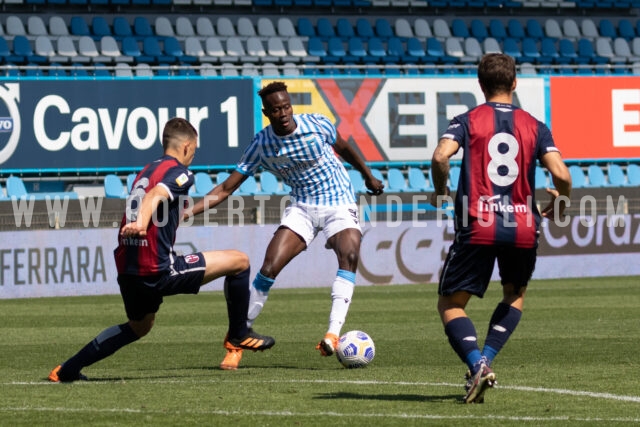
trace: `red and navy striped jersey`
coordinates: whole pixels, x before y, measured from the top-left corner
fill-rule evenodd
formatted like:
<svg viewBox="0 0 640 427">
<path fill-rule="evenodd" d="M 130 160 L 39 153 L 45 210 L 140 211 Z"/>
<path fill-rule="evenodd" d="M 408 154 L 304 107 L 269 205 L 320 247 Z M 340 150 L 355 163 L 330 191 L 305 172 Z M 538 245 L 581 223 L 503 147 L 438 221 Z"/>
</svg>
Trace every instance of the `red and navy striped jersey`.
<svg viewBox="0 0 640 427">
<path fill-rule="evenodd" d="M 549 127 L 515 105 L 489 102 L 481 105 L 453 119 L 442 137 L 457 141 L 464 151 L 455 202 L 456 238 L 460 241 L 476 244 L 504 244 L 525 248 L 536 247 L 540 220 L 540 215 L 535 202 L 535 164 L 546 152 L 557 151 Z"/>
<path fill-rule="evenodd" d="M 132 190 L 126 201 L 126 211 L 122 219 L 121 226 L 136 220 L 137 212 L 146 193 L 157 185 L 165 187 L 169 194 L 169 200 L 160 203 L 147 230 L 147 236 L 143 238 L 136 238 L 118 236 L 118 246 L 114 252 L 118 274 L 126 274 L 142 276 L 155 275 L 169 270 L 176 255 L 173 248 L 177 231 L 188 192 L 194 181 L 193 174 L 175 158 L 167 155 L 147 165 L 137 176 L 132 186 Z"/>
</svg>

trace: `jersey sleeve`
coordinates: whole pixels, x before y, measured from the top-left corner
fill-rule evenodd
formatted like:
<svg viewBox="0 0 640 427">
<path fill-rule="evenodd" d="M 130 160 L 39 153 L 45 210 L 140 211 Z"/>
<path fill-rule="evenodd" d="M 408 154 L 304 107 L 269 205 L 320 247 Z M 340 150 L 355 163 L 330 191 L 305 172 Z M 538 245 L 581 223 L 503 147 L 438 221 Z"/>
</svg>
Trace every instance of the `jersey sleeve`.
<svg viewBox="0 0 640 427">
<path fill-rule="evenodd" d="M 313 114 L 313 118 L 316 120 L 318 127 L 323 131 L 321 132 L 325 135 L 326 141 L 329 145 L 335 145 L 337 138 L 337 131 L 334 125 L 329 118 L 323 115 L 317 114 Z"/>
<path fill-rule="evenodd" d="M 158 184 L 166 188 L 169 193 L 171 201 L 177 197 L 187 195 L 191 186 L 194 184 L 194 177 L 191 171 L 185 168 L 176 166 L 168 169 L 162 179 Z"/>
<path fill-rule="evenodd" d="M 259 143 L 260 137 L 262 132 L 259 132 L 254 138 L 244 152 L 241 158 L 237 164 L 235 170 L 241 174 L 250 176 L 255 174 L 260 165 L 260 150 Z"/>
<path fill-rule="evenodd" d="M 464 143 L 465 129 L 463 118 L 465 116 L 455 116 L 450 122 L 448 127 L 444 133 L 440 137 L 440 139 L 451 139 L 457 142 L 461 145 Z"/>
<path fill-rule="evenodd" d="M 539 161 L 545 154 L 551 152 L 559 152 L 559 149 L 555 145 L 550 129 L 543 122 L 538 122 L 538 131 L 539 137 L 537 157 Z"/>
</svg>

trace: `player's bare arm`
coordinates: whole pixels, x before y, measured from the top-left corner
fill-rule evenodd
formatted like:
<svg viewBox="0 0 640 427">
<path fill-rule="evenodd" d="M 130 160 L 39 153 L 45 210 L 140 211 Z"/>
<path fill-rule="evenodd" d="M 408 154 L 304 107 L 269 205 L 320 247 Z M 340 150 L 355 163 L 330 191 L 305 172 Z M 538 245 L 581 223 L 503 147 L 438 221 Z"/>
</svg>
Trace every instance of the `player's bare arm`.
<svg viewBox="0 0 640 427">
<path fill-rule="evenodd" d="M 213 208 L 228 198 L 248 177 L 234 170 L 225 181 L 219 185 L 215 187 L 200 200 L 189 210 L 188 210 L 183 213 L 183 219 L 200 214 L 206 210 Z"/>
<path fill-rule="evenodd" d="M 454 140 L 446 138 L 441 138 L 439 141 L 432 157 L 431 168 L 431 178 L 433 181 L 435 191 L 431 196 L 431 204 L 436 207 L 440 207 L 442 196 L 449 196 L 450 190 L 447 183 L 450 167 L 450 157 L 454 155 L 459 149 L 459 144 Z"/>
<path fill-rule="evenodd" d="M 542 163 L 551 174 L 552 179 L 555 189 L 547 188 L 547 193 L 551 196 L 551 200 L 546 207 L 542 209 L 541 215 L 555 221 L 562 218 L 565 210 L 569 202 L 572 188 L 572 182 L 570 173 L 559 152 L 554 151 L 545 154 L 541 159 Z"/>
<path fill-rule="evenodd" d="M 383 193 L 384 187 L 384 183 L 374 177 L 362 158 L 351 145 L 338 134 L 334 148 L 336 152 L 342 159 L 350 164 L 361 173 L 364 179 L 366 187 L 375 195 L 379 195 Z"/>
<path fill-rule="evenodd" d="M 154 213 L 161 202 L 169 198 L 169 192 L 165 186 L 161 185 L 157 185 L 146 193 L 141 202 L 141 206 L 138 212 L 136 220 L 126 224 L 120 229 L 120 235 L 127 237 L 138 236 L 145 237 L 147 232 L 148 227 Z"/>
</svg>

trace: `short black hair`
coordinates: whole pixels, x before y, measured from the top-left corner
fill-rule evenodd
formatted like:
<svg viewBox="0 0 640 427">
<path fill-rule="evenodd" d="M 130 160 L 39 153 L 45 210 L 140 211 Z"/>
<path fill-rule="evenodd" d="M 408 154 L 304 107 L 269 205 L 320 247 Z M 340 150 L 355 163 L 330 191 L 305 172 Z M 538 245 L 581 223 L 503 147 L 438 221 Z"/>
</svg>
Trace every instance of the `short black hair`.
<svg viewBox="0 0 640 427">
<path fill-rule="evenodd" d="M 197 139 L 198 133 L 192 124 L 184 118 L 174 117 L 167 121 L 164 127 L 162 137 L 162 142 L 164 150 L 165 150 L 171 146 L 175 149 L 179 143 L 185 139 Z"/>
<path fill-rule="evenodd" d="M 510 93 L 513 87 L 514 82 L 516 78 L 516 66 L 514 58 L 508 55 L 501 53 L 491 53 L 483 56 L 478 66 L 478 79 L 484 90 L 488 95 L 494 95 L 502 93 Z"/>
<path fill-rule="evenodd" d="M 260 90 L 259 89 L 258 94 L 264 102 L 265 97 L 271 94 L 278 92 L 287 92 L 287 86 L 284 82 L 280 81 L 274 81 L 265 86 Z"/>
</svg>

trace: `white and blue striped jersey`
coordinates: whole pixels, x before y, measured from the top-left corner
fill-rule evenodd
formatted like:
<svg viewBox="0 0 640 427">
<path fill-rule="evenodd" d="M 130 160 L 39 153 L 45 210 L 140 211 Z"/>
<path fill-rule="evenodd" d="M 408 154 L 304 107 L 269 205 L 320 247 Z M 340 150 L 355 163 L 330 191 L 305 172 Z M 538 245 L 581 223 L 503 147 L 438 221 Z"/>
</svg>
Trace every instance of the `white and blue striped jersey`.
<svg viewBox="0 0 640 427">
<path fill-rule="evenodd" d="M 292 188 L 291 193 L 292 201 L 316 205 L 333 206 L 355 203 L 354 191 L 346 170 L 333 150 L 337 133 L 336 128 L 326 116 L 315 114 L 298 114 L 293 116 L 297 126 L 294 132 L 285 136 L 277 136 L 270 125 L 257 133 L 237 165 L 236 170 L 245 175 L 253 175 L 261 167 L 272 172 Z"/>
</svg>

